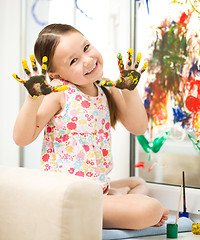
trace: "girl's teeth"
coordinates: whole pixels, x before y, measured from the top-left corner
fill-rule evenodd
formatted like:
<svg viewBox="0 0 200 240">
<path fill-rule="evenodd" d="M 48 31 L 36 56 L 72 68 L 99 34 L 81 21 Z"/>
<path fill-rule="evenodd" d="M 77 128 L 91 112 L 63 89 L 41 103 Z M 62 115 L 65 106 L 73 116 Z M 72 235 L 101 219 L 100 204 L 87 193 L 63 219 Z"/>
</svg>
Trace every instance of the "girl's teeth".
<svg viewBox="0 0 200 240">
<path fill-rule="evenodd" d="M 95 63 L 95 65 L 91 70 L 87 72 L 87 74 L 91 72 L 95 69 L 96 65 Z"/>
</svg>

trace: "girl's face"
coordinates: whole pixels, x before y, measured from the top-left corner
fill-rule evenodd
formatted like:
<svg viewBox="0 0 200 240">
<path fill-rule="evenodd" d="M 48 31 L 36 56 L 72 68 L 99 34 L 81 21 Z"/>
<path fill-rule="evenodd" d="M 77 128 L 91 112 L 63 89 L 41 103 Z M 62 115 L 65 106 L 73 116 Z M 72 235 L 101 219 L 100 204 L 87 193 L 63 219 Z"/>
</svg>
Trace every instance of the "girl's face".
<svg viewBox="0 0 200 240">
<path fill-rule="evenodd" d="M 82 35 L 78 32 L 71 32 L 61 36 L 60 41 L 55 51 L 53 58 L 53 65 L 55 69 L 55 72 L 49 74 L 54 78 L 58 78 L 66 80 L 70 82 L 79 86 L 86 86 L 92 83 L 92 84 L 97 80 L 101 78 L 103 74 L 103 59 L 101 55 L 94 46 L 92 46 L 88 40 Z"/>
</svg>

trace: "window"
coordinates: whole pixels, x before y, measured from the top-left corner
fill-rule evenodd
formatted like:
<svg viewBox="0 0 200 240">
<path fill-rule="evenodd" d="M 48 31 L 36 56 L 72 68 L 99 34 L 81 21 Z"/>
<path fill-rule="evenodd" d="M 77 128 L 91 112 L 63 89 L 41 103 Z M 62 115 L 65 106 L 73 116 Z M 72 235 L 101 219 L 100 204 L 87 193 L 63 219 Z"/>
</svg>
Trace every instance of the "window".
<svg viewBox="0 0 200 240">
<path fill-rule="evenodd" d="M 200 112 L 197 104 L 188 101 L 200 98 L 200 88 L 198 78 L 199 70 L 199 41 L 200 29 L 196 27 L 199 20 L 199 13 L 193 9 L 190 3 L 173 3 L 167 0 L 163 1 L 155 0 L 151 0 L 149 7 L 144 1 L 136 4 L 136 46 L 137 52 L 142 52 L 143 57 L 149 60 L 149 66 L 148 71 L 143 75 L 139 85 L 140 93 L 144 101 L 149 118 L 149 127 L 147 132 L 144 136 L 140 136 L 135 142 L 136 156 L 136 174 L 151 182 L 176 185 L 180 185 L 182 181 L 182 171 L 185 172 L 186 185 L 190 187 L 200 188 L 200 180 L 199 176 L 200 166 L 200 147 L 194 145 L 198 143 L 200 123 L 198 117 Z M 195 5 L 197 9 L 199 5 Z"/>
<path fill-rule="evenodd" d="M 180 91 L 176 95 L 173 88 L 169 91 L 166 97 L 167 103 L 165 107 L 166 112 L 161 108 L 161 104 L 158 104 L 157 114 L 160 109 L 161 111 L 160 119 L 158 114 L 157 119 L 163 124 L 155 123 L 156 119 L 149 119 L 149 131 L 141 138 L 139 144 L 138 138 L 131 135 L 131 161 L 130 174 L 142 177 L 149 183 L 151 191 L 151 195 L 161 201 L 164 206 L 175 212 L 177 209 L 180 190 L 180 185 L 182 182 L 182 170 L 185 174 L 186 190 L 187 211 L 193 214 L 193 219 L 199 221 L 198 212 L 200 208 L 198 202 L 200 194 L 200 180 L 199 176 L 200 164 L 200 153 L 198 144 L 198 134 L 199 121 L 197 117 L 195 129 L 192 123 L 194 115 L 194 111 L 189 111 L 185 103 L 187 96 L 191 95 L 197 98 L 198 92 L 198 87 L 192 91 L 184 85 L 178 85 L 183 94 L 181 101 L 175 100 L 175 96 L 180 96 Z M 189 76 L 189 71 L 195 62 L 198 63 L 199 44 L 197 39 L 200 32 L 198 27 L 199 16 L 198 12 L 192 9 L 190 2 L 195 4 L 196 10 L 198 10 L 197 1 L 178 1 L 184 4 L 173 3 L 173 1 L 165 0 L 161 1 L 157 0 L 150 0 L 152 1 L 136 1 L 133 12 L 135 11 L 135 46 L 136 52 L 141 52 L 144 59 L 151 59 L 152 62 L 156 60 L 151 56 L 158 57 L 156 54 L 161 54 L 160 61 L 168 61 L 169 66 L 167 74 L 162 62 L 157 62 L 157 66 L 150 63 L 148 70 L 143 75 L 138 86 L 140 94 L 144 101 L 147 96 L 147 91 L 145 94 L 145 87 L 149 86 L 149 82 L 154 82 L 156 78 L 165 77 L 165 81 L 162 86 L 165 92 L 170 88 L 168 81 L 171 73 L 173 72 L 173 76 L 180 75 L 184 77 L 181 81 L 186 84 L 191 85 L 185 76 Z M 183 103 L 180 109 L 183 110 L 191 116 L 188 126 L 183 127 L 183 121 L 174 121 L 173 107 L 177 111 L 177 104 Z M 180 42 L 185 36 L 184 44 L 177 49 L 175 39 Z M 163 39 L 164 34 L 170 32 L 176 35 L 171 35 L 171 39 Z M 171 45 L 164 46 L 162 40 L 172 40 Z M 158 148 L 153 147 L 153 141 L 158 137 Z M 182 29 L 177 30 L 179 21 L 186 21 L 182 25 Z M 197 79 L 198 65 L 193 73 L 193 77 Z M 176 63 L 176 61 L 181 59 L 185 60 L 181 63 Z M 155 108 L 155 101 L 150 107 Z M 190 139 L 189 135 L 193 137 L 194 143 Z M 184 31 L 181 36 L 179 36 L 181 30 Z M 167 113 L 168 118 L 165 118 L 165 113 Z M 187 16 L 191 13 L 191 19 Z M 154 91 L 157 90 L 154 84 Z M 189 8 L 192 12 L 187 12 Z M 162 101 L 161 97 L 158 102 Z M 172 55 L 169 53 L 177 53 Z M 150 2 L 148 7 L 147 2 Z M 185 48 L 186 51 L 181 51 Z"/>
</svg>

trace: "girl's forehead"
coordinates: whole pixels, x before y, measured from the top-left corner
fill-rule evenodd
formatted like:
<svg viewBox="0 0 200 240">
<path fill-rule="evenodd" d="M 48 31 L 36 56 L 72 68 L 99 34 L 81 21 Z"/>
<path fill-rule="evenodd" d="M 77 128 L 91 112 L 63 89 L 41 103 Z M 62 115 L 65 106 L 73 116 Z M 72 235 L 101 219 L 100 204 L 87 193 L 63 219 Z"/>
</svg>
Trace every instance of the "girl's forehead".
<svg viewBox="0 0 200 240">
<path fill-rule="evenodd" d="M 55 53 L 55 54 L 59 52 L 62 55 L 66 53 L 66 52 L 70 54 L 82 49 L 87 41 L 87 40 L 81 33 L 77 32 L 70 32 L 72 33 L 68 33 L 61 36 L 60 39 L 59 43 L 56 48 Z"/>
<path fill-rule="evenodd" d="M 83 43 L 81 42 L 86 40 L 86 38 L 81 33 L 77 32 L 72 32 L 64 34 L 60 37 L 60 43 L 64 42 L 75 43 L 73 44 L 77 43 L 75 44 L 79 43 Z"/>
</svg>

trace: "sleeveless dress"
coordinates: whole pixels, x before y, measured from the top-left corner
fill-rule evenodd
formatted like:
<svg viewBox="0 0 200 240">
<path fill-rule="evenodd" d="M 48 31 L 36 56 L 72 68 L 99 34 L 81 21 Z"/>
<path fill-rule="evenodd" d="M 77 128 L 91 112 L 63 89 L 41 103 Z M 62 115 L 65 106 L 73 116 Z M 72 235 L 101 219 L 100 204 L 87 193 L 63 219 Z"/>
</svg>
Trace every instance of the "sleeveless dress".
<svg viewBox="0 0 200 240">
<path fill-rule="evenodd" d="M 51 119 L 45 128 L 44 133 L 41 162 L 42 169 L 45 171 L 49 171 L 64 172 L 78 176 L 86 177 L 92 180 L 98 181 L 102 188 L 104 193 L 108 193 L 110 180 L 108 174 L 112 169 L 111 142 L 111 131 L 109 107 L 108 104 L 107 99 L 102 89 L 97 84 L 96 86 L 98 90 L 98 96 L 96 97 L 89 96 L 83 93 L 74 85 L 68 82 L 62 81 L 62 85 L 67 85 L 69 89 L 65 90 L 66 104 L 64 110 Z"/>
</svg>

